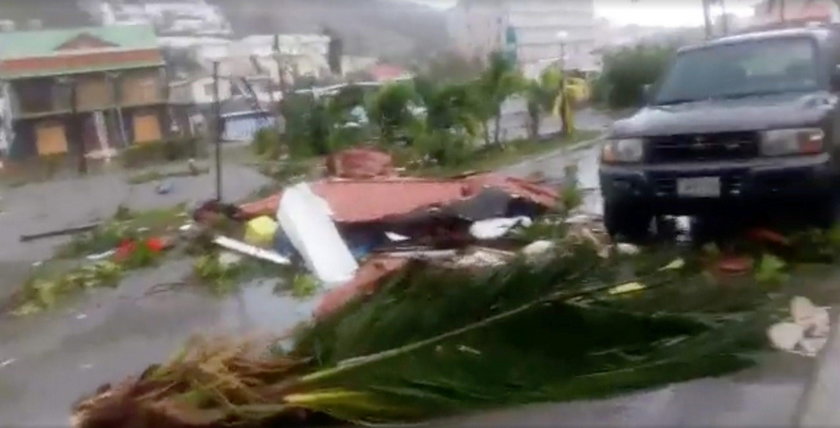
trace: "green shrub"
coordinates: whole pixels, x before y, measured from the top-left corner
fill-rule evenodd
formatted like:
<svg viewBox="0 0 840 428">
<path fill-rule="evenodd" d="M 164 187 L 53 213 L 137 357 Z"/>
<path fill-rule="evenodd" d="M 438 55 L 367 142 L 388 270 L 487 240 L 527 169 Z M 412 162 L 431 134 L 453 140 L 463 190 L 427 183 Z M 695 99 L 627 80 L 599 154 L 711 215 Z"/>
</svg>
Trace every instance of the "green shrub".
<svg viewBox="0 0 840 428">
<path fill-rule="evenodd" d="M 438 165 L 447 166 L 455 166 L 463 163 L 470 159 L 473 153 L 472 145 L 470 144 L 468 135 L 446 130 L 431 130 L 415 137 L 413 145 L 417 154 L 422 158 L 428 158 Z"/>
<path fill-rule="evenodd" d="M 255 134 L 251 145 L 253 150 L 256 155 L 266 157 L 270 159 L 276 159 L 282 154 L 281 145 L 281 140 L 279 135 L 275 129 L 271 128 L 262 128 Z"/>
</svg>

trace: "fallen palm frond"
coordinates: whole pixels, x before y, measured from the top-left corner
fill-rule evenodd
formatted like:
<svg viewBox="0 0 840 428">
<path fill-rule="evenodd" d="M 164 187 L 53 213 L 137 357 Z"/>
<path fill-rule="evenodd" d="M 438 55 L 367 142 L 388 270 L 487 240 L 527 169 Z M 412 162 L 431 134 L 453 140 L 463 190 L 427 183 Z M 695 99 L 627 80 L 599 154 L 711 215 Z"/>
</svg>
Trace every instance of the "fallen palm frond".
<svg viewBox="0 0 840 428">
<path fill-rule="evenodd" d="M 367 423 L 412 421 L 462 411 L 529 402 L 596 397 L 694 378 L 722 374 L 751 365 L 750 353 L 764 346 L 763 332 L 778 305 L 764 294 L 743 300 L 737 308 L 716 307 L 712 312 L 698 306 L 683 314 L 668 314 L 650 304 L 659 296 L 684 287 L 694 290 L 691 298 L 709 302 L 720 287 L 697 279 L 697 261 L 689 259 L 677 269 L 660 269 L 672 261 L 673 254 L 652 253 L 629 268 L 599 257 L 587 242 L 561 249 L 550 262 L 535 265 L 522 261 L 483 273 L 450 271 L 415 264 L 372 295 L 356 301 L 299 333 L 292 353 L 254 353 L 254 348 L 225 347 L 206 342 L 191 345 L 186 353 L 136 379 L 96 395 L 76 407 L 76 424 L 80 427 L 156 427 L 267 426 L 279 423 L 316 424 L 323 415 L 350 422 Z M 607 291 L 629 280 L 645 284 L 643 288 L 630 294 L 611 295 Z"/>
</svg>

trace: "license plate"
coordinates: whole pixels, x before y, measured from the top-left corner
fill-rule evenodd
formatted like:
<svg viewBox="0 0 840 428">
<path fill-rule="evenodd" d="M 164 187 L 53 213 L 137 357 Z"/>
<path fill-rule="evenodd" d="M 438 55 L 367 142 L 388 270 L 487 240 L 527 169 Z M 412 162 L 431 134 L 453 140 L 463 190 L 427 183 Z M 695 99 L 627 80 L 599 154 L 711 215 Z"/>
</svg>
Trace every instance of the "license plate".
<svg viewBox="0 0 840 428">
<path fill-rule="evenodd" d="M 698 177 L 694 178 L 682 178 L 677 180 L 677 195 L 683 197 L 704 197 L 709 198 L 720 197 L 721 190 L 720 177 Z"/>
</svg>

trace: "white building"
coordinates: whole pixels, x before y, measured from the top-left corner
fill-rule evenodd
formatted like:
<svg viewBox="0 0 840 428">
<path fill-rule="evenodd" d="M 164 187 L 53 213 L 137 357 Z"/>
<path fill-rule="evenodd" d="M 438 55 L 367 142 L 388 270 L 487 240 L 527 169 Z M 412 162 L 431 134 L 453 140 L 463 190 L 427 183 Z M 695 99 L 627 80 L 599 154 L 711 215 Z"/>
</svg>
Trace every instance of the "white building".
<svg viewBox="0 0 840 428">
<path fill-rule="evenodd" d="M 170 100 L 173 104 L 186 105 L 198 105 L 200 106 L 212 104 L 215 99 L 215 92 L 214 81 L 211 76 L 204 76 L 191 79 L 176 81 L 170 83 Z M 219 89 L 219 98 L 221 102 L 232 98 L 232 87 L 230 79 L 220 79 L 218 83 Z"/>
<path fill-rule="evenodd" d="M 167 35 L 227 36 L 233 34 L 230 24 L 219 8 L 208 4 L 203 0 L 175 0 L 166 2 L 127 3 L 102 1 L 98 12 L 100 21 L 105 25 L 128 24 L 154 24 L 159 34 Z"/>
<path fill-rule="evenodd" d="M 240 40 L 233 40 L 215 37 L 159 37 L 159 43 L 165 50 L 183 52 L 206 70 L 212 70 L 212 62 L 220 62 L 222 74 L 244 77 L 260 75 L 268 76 L 275 85 L 280 82 L 281 70 L 286 83 L 293 84 L 296 77 L 305 76 L 320 78 L 329 73 L 328 56 L 329 36 L 317 34 L 281 34 L 277 35 L 260 35 L 248 36 Z"/>
<path fill-rule="evenodd" d="M 243 38 L 238 44 L 237 51 L 246 51 L 257 57 L 273 57 L 279 54 L 281 62 L 292 75 L 320 77 L 329 72 L 328 56 L 330 37 L 322 34 L 279 34 L 277 35 L 254 35 Z"/>
<path fill-rule="evenodd" d="M 462 55 L 482 58 L 494 51 L 514 51 L 519 65 L 525 74 L 534 77 L 549 65 L 556 65 L 561 58 L 561 53 L 565 53 L 564 64 L 567 69 L 578 69 L 588 71 L 597 69 L 597 62 L 593 51 L 595 47 L 595 23 L 594 0 L 460 0 L 457 6 L 450 11 L 449 27 L 457 49 Z"/>
</svg>

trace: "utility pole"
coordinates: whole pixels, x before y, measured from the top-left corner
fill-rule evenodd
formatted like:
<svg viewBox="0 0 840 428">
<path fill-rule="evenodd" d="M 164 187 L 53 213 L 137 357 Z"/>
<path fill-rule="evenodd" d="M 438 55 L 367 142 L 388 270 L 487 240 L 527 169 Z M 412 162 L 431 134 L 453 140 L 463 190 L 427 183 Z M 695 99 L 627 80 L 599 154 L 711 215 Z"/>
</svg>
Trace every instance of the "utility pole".
<svg viewBox="0 0 840 428">
<path fill-rule="evenodd" d="M 213 83 L 214 101 L 213 116 L 214 120 L 213 135 L 215 139 L 215 158 L 216 196 L 217 201 L 222 202 L 222 176 L 221 153 L 222 125 L 219 87 L 219 61 L 213 61 Z"/>
<path fill-rule="evenodd" d="M 701 0 L 703 9 L 704 16 L 705 30 L 706 39 L 712 39 L 712 27 L 710 9 L 710 4 L 711 0 Z"/>
<path fill-rule="evenodd" d="M 729 29 L 728 16 L 726 8 L 726 0 L 719 0 L 721 8 L 721 12 L 723 32 L 724 35 L 728 35 Z"/>
<path fill-rule="evenodd" d="M 776 0 L 779 2 L 780 16 L 780 21 L 783 25 L 784 24 L 786 20 L 786 15 L 785 17 L 786 12 L 785 7 L 785 0 Z"/>
<path fill-rule="evenodd" d="M 86 174 L 88 169 L 87 168 L 85 145 L 84 139 L 81 130 L 81 126 L 79 126 L 78 110 L 77 79 L 70 77 L 70 91 L 72 135 L 78 142 L 78 172 L 81 174 Z"/>
<path fill-rule="evenodd" d="M 274 53 L 274 58 L 278 68 L 278 75 L 281 93 L 285 97 L 287 90 L 286 80 L 285 79 L 284 64 L 280 48 L 280 38 L 279 34 L 275 34 L 274 37 L 273 49 Z"/>
</svg>

